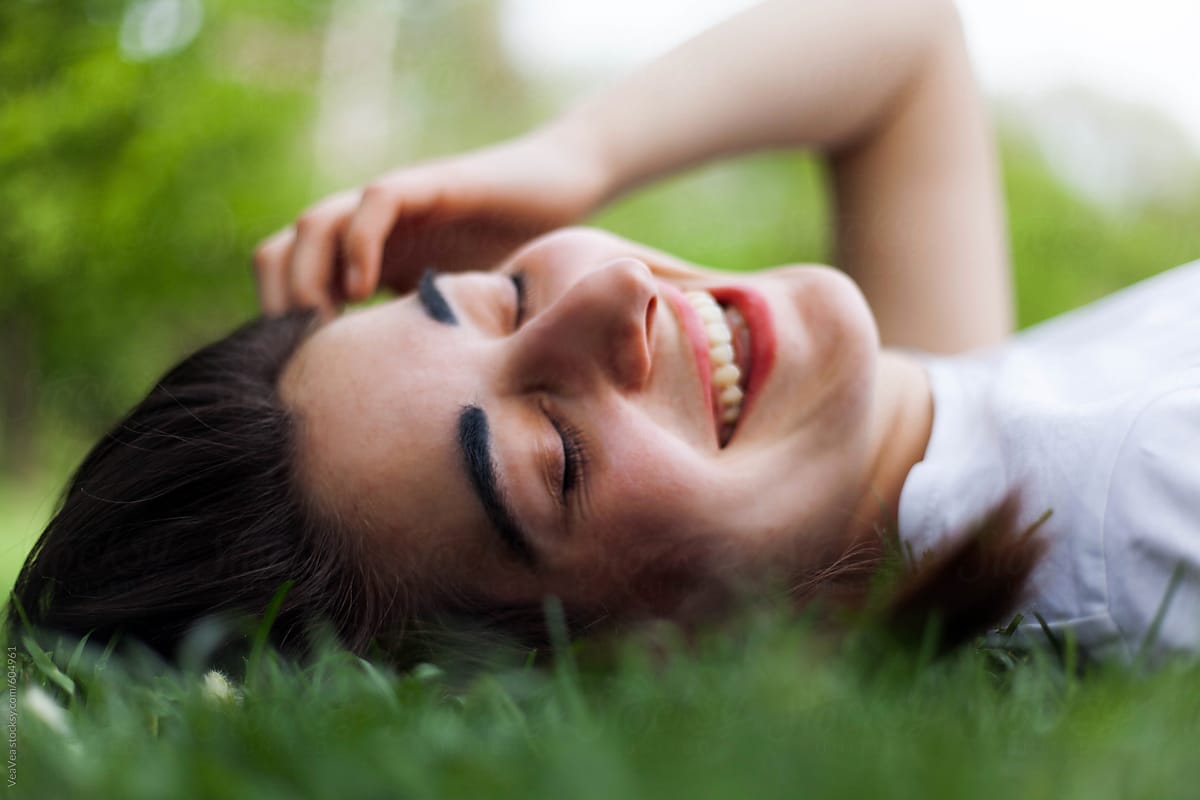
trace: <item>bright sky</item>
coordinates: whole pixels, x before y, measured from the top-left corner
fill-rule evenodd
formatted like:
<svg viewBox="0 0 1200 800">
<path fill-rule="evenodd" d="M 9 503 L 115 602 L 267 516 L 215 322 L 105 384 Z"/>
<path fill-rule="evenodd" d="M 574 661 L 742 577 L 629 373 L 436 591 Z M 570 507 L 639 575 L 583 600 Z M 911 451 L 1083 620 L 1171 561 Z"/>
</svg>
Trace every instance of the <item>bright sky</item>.
<svg viewBox="0 0 1200 800">
<path fill-rule="evenodd" d="M 1200 0 L 958 0 L 978 72 L 988 90 L 1007 94 L 1045 91 L 1065 84 L 1082 85 L 1125 100 L 1152 105 L 1184 127 L 1200 153 Z M 505 0 L 505 37 L 516 57 L 534 73 L 571 71 L 594 78 L 621 73 L 717 21 L 753 4 L 751 0 L 530 0 Z"/>
</svg>

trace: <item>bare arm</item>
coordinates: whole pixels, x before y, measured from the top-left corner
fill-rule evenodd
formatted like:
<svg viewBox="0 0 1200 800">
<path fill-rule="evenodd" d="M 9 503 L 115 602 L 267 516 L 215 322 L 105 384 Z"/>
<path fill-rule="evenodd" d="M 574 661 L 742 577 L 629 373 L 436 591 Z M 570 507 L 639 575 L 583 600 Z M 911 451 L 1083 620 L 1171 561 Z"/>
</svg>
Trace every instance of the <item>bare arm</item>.
<svg viewBox="0 0 1200 800">
<path fill-rule="evenodd" d="M 494 262 L 538 233 L 575 222 L 606 202 L 640 184 L 714 158 L 766 148 L 808 146 L 827 157 L 835 196 L 837 262 L 857 279 L 875 310 L 884 343 L 951 352 L 998 342 L 1011 330 L 1010 278 L 995 158 L 985 114 L 971 74 L 952 0 L 772 0 L 718 25 L 533 132 L 490 148 L 397 170 L 357 190 L 333 195 L 302 213 L 296 224 L 262 243 L 255 259 L 261 302 L 268 314 L 307 304 L 328 308 L 369 295 L 381 283 L 406 291 L 430 262 L 452 271 Z"/>
<path fill-rule="evenodd" d="M 827 155 L 835 198 L 837 262 L 857 279 L 876 313 L 884 343 L 953 352 L 1000 341 L 1012 328 L 1010 272 L 994 150 L 985 111 L 972 76 L 955 8 L 948 0 L 843 0 L 833 3 L 774 0 L 754 8 L 701 35 L 568 113 L 552 126 L 590 147 L 609 177 L 603 196 L 608 199 L 655 178 L 719 156 L 773 147 L 813 147 Z"/>
</svg>

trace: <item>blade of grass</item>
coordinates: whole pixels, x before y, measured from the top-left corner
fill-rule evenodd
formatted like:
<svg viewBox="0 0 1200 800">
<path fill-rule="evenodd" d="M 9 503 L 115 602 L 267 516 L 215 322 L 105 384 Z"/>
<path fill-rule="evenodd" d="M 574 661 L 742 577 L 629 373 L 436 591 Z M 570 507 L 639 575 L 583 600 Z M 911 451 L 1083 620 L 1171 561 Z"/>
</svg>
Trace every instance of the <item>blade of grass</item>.
<svg viewBox="0 0 1200 800">
<path fill-rule="evenodd" d="M 248 685 L 257 680 L 261 669 L 270 631 L 277 617 L 285 597 L 295 583 L 290 579 L 283 582 L 272 597 L 260 622 L 255 633 L 251 651 L 248 661 L 246 681 Z"/>
<path fill-rule="evenodd" d="M 549 596 L 544 599 L 543 606 L 546 622 L 555 656 L 554 670 L 555 682 L 571 722 L 581 722 L 587 719 L 586 705 L 581 692 L 578 669 L 570 643 L 563 607 L 557 598 Z"/>
<path fill-rule="evenodd" d="M 42 649 L 30 635 L 26 634 L 22 640 L 36 667 L 45 678 L 61 688 L 73 699 L 75 694 L 75 684 L 73 680 L 59 669 L 47 652 Z"/>
<path fill-rule="evenodd" d="M 83 654 L 84 650 L 93 631 L 89 631 L 77 643 L 68 661 L 65 672 L 69 675 L 74 673 L 79 661 Z"/>
<path fill-rule="evenodd" d="M 1140 670 L 1146 668 L 1154 646 L 1157 642 L 1165 616 L 1183 579 L 1186 569 L 1184 562 L 1178 562 L 1175 567 L 1170 578 L 1166 589 L 1150 625 L 1140 645 L 1134 660 L 1135 667 Z"/>
</svg>

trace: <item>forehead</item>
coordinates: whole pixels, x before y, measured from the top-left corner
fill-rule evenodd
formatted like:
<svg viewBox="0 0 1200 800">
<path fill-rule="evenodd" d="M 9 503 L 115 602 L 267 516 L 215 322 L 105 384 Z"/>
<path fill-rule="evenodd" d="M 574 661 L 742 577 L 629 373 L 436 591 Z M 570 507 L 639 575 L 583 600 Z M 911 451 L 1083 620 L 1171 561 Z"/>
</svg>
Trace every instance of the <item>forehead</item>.
<svg viewBox="0 0 1200 800">
<path fill-rule="evenodd" d="M 448 337 L 410 301 L 403 299 L 347 314 L 323 326 L 301 347 L 281 378 L 280 389 L 285 404 L 296 414 L 300 427 L 301 473 L 320 502 L 354 527 L 364 526 L 379 533 L 381 542 L 392 542 L 402 528 L 406 557 L 431 557 L 435 548 L 454 546 L 454 533 L 479 528 L 459 462 L 455 436 L 457 413 L 473 391 L 465 370 L 456 369 Z"/>
</svg>

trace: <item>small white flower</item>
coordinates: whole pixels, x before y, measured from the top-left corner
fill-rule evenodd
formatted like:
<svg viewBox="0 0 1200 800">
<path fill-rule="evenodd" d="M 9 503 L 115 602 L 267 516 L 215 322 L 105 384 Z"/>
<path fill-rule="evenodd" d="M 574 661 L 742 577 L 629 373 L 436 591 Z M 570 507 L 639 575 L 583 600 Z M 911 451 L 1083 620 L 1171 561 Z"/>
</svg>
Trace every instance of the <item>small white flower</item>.
<svg viewBox="0 0 1200 800">
<path fill-rule="evenodd" d="M 237 692 L 222 673 L 216 670 L 210 670 L 205 674 L 203 688 L 205 696 L 215 701 L 224 703 L 239 702 L 241 698 Z"/>
<path fill-rule="evenodd" d="M 66 712 L 52 697 L 39 687 L 31 684 L 22 695 L 22 700 L 26 713 L 40 720 L 49 728 L 62 736 L 70 735 Z"/>
</svg>

